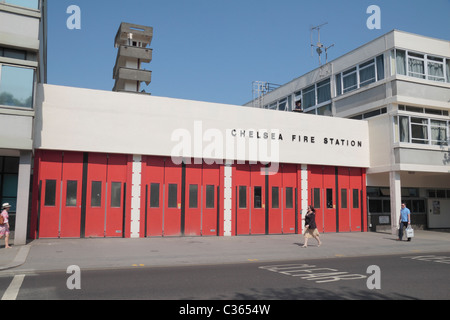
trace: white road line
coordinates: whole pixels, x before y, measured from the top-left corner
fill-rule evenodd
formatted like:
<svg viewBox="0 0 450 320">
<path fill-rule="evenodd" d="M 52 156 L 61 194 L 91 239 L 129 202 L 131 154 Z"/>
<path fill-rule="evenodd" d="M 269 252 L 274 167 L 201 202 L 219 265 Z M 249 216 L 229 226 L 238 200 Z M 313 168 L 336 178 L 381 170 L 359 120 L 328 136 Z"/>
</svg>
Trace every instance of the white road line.
<svg viewBox="0 0 450 320">
<path fill-rule="evenodd" d="M 15 275 L 13 279 L 7 290 L 5 292 L 1 300 L 16 300 L 18 294 L 25 277 L 25 275 Z"/>
</svg>

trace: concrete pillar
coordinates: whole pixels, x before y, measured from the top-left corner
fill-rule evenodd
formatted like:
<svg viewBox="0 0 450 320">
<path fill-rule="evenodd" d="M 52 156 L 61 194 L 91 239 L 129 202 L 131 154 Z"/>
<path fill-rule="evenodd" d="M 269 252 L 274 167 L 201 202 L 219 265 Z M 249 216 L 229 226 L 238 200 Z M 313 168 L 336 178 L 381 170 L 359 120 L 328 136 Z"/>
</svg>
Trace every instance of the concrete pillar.
<svg viewBox="0 0 450 320">
<path fill-rule="evenodd" d="M 301 209 L 300 214 L 298 218 L 302 219 L 305 217 L 309 203 L 309 199 L 308 196 L 309 195 L 308 188 L 308 169 L 307 165 L 302 164 L 301 167 Z M 300 231 L 298 232 L 303 234 L 303 228 L 304 224 L 302 221 L 301 224 L 302 230 L 298 230 Z"/>
<path fill-rule="evenodd" d="M 390 196 L 391 218 L 391 230 L 393 235 L 398 234 L 401 205 L 402 200 L 401 195 L 401 183 L 400 172 L 396 171 L 392 171 L 390 174 Z"/>
<path fill-rule="evenodd" d="M 141 196 L 141 184 L 142 162 L 142 155 L 134 155 L 133 158 L 132 171 L 131 204 L 131 219 L 130 232 L 131 230 L 130 237 L 133 238 L 140 238 L 140 218 Z"/>
<path fill-rule="evenodd" d="M 232 236 L 232 203 L 233 199 L 232 192 L 232 164 L 227 162 L 224 167 L 224 182 L 223 195 L 220 196 L 224 198 L 224 209 L 223 207 L 224 213 L 224 236 Z"/>
<path fill-rule="evenodd" d="M 14 237 L 14 245 L 25 245 L 27 238 L 27 229 L 28 213 L 29 203 L 30 187 L 31 173 L 32 151 L 21 151 L 20 156 L 19 168 L 18 181 L 17 200 L 16 209 L 16 219 Z"/>
</svg>

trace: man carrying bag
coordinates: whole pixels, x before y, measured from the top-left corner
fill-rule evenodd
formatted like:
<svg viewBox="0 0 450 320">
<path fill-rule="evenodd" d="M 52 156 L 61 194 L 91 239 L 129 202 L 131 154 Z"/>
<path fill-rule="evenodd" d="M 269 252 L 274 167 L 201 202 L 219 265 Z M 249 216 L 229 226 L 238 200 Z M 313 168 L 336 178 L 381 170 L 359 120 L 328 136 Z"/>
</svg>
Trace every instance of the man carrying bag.
<svg viewBox="0 0 450 320">
<path fill-rule="evenodd" d="M 411 241 L 411 239 L 413 235 L 413 230 L 411 227 L 411 223 L 410 210 L 406 207 L 405 203 L 402 203 L 401 206 L 400 216 L 399 227 L 399 236 L 398 241 L 402 241 L 403 235 L 403 228 L 405 227 L 407 230 L 407 241 Z M 412 235 L 411 233 L 412 230 Z"/>
</svg>

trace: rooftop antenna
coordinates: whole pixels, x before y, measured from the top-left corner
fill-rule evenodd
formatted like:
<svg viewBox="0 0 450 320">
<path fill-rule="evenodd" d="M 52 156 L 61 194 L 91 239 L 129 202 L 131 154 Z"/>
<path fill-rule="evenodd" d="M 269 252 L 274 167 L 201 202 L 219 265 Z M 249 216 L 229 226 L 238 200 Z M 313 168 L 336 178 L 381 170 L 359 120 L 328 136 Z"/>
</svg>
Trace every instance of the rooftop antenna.
<svg viewBox="0 0 450 320">
<path fill-rule="evenodd" d="M 313 56 L 313 48 L 315 47 L 317 53 L 319 57 L 319 66 L 323 65 L 322 64 L 321 60 L 321 56 L 325 49 L 326 59 L 326 63 L 328 63 L 328 49 L 329 49 L 335 45 L 333 44 L 328 47 L 324 47 L 324 44 L 321 43 L 320 30 L 323 26 L 328 24 L 328 22 L 327 22 L 320 25 L 313 27 L 312 26 L 310 30 L 311 44 L 311 56 Z M 317 44 L 313 44 L 313 34 L 314 30 L 317 30 L 318 34 L 318 40 Z"/>
</svg>

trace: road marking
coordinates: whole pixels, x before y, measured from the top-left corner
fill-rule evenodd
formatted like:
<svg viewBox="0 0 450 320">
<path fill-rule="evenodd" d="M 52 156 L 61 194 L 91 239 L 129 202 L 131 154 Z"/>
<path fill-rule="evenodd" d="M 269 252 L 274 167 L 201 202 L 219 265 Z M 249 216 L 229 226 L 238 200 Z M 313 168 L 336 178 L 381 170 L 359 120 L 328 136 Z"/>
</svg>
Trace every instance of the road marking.
<svg viewBox="0 0 450 320">
<path fill-rule="evenodd" d="M 416 256 L 410 257 L 412 256 L 402 257 L 404 259 L 409 259 L 423 261 L 441 263 L 446 264 L 450 264 L 450 257 L 446 256 L 426 255 L 422 255 L 424 256 Z"/>
<path fill-rule="evenodd" d="M 15 275 L 13 279 L 7 290 L 5 292 L 1 300 L 16 300 L 18 294 L 25 277 L 25 275 Z"/>
<path fill-rule="evenodd" d="M 294 277 L 298 277 L 303 280 L 308 280 L 313 281 L 317 283 L 322 283 L 333 282 L 343 280 L 355 280 L 368 278 L 364 275 L 358 274 L 351 274 L 348 272 L 343 272 L 336 269 L 328 268 L 320 268 L 314 265 L 302 264 L 287 264 L 285 265 L 281 265 L 263 266 L 258 268 L 261 269 L 285 275 Z"/>
</svg>

